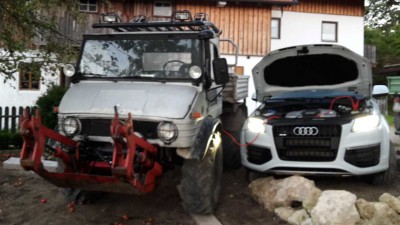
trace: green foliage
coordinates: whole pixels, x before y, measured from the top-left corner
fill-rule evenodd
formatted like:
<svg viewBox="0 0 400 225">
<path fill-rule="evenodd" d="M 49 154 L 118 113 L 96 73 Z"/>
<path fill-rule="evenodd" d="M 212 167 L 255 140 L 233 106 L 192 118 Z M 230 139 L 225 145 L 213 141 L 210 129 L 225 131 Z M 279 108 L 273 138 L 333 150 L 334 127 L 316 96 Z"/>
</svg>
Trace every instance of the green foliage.
<svg viewBox="0 0 400 225">
<path fill-rule="evenodd" d="M 6 150 L 11 148 L 11 146 L 15 148 L 20 148 L 22 145 L 22 138 L 20 134 L 18 133 L 14 133 L 7 131 L 0 131 L 0 150 Z"/>
<path fill-rule="evenodd" d="M 400 4 L 400 0 L 367 0 L 366 3 L 366 21 L 369 27 L 378 28 L 382 30 L 389 31 L 394 27 L 400 24 L 400 10 L 399 6 Z"/>
<path fill-rule="evenodd" d="M 76 54 L 71 44 L 59 30 L 58 25 L 58 19 L 55 15 L 62 15 L 61 10 L 68 11 L 68 15 L 72 16 L 75 20 L 79 14 L 79 0 L 73 0 L 66 1 L 62 0 L 33 0 L 29 1 L 13 0 L 0 0 L 0 7 L 0 75 L 5 76 L 5 80 L 12 79 L 16 79 L 11 75 L 18 70 L 18 65 L 20 61 L 39 61 L 43 63 L 47 63 L 61 61 L 72 58 Z M 31 51 L 35 45 L 40 46 L 40 51 Z"/>
<path fill-rule="evenodd" d="M 371 44 L 376 46 L 377 52 L 377 61 L 378 67 L 382 67 L 388 64 L 395 64 L 399 63 L 400 59 L 400 0 L 368 0 L 366 3 L 366 12 L 365 19 L 366 17 L 365 36 L 365 44 Z"/>
<path fill-rule="evenodd" d="M 63 87 L 54 85 L 50 87 L 49 88 L 45 94 L 38 98 L 36 105 L 38 106 L 42 120 L 42 123 L 49 128 L 54 128 L 57 124 L 57 114 L 53 112 L 53 108 L 59 106 L 61 100 L 67 89 Z"/>
<path fill-rule="evenodd" d="M 386 31 L 379 28 L 375 28 L 367 27 L 365 29 L 365 44 L 375 45 L 377 50 L 376 55 L 377 53 L 377 61 L 378 67 L 382 67 L 388 64 L 395 64 L 399 63 L 400 59 L 400 26 L 398 25 L 393 27 L 391 31 Z"/>
</svg>

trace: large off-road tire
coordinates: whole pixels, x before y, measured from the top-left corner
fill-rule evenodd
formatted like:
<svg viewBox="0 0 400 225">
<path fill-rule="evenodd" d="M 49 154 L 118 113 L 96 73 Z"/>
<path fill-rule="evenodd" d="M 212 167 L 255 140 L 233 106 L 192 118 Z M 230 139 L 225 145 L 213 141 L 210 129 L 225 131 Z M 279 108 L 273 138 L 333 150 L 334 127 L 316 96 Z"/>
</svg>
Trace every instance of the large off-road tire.
<svg viewBox="0 0 400 225">
<path fill-rule="evenodd" d="M 193 214 L 208 214 L 213 213 L 216 208 L 220 192 L 221 181 L 223 169 L 222 166 L 223 161 L 222 145 L 219 143 L 221 138 L 221 131 L 215 131 L 211 136 L 202 141 L 211 141 L 203 159 L 186 159 L 183 164 L 182 169 L 181 194 L 184 210 Z"/>
<path fill-rule="evenodd" d="M 224 112 L 221 116 L 221 120 L 225 131 L 224 132 L 222 135 L 223 143 L 223 161 L 224 169 L 232 170 L 233 169 L 237 169 L 241 168 L 242 164 L 241 165 L 240 146 L 236 143 L 240 143 L 240 137 L 241 129 L 247 117 L 247 108 L 245 104 L 242 104 L 237 107 L 235 112 L 233 105 L 224 106 Z M 231 137 L 225 133 L 228 132 L 231 136 Z"/>
<path fill-rule="evenodd" d="M 240 142 L 240 132 L 242 131 L 237 131 L 231 132 L 227 131 L 232 135 L 230 136 L 226 134 L 224 132 L 222 136 L 223 146 L 223 161 L 224 169 L 231 170 L 238 169 L 242 166 L 241 162 L 240 147 L 237 143 L 241 143 Z M 231 138 L 234 138 L 237 142 L 236 144 L 235 141 Z"/>
<path fill-rule="evenodd" d="M 395 149 L 393 143 L 390 143 L 389 163 L 389 167 L 386 171 L 372 175 L 370 177 L 370 183 L 374 185 L 388 185 L 393 184 L 393 183 L 397 177 L 397 162 Z"/>
</svg>

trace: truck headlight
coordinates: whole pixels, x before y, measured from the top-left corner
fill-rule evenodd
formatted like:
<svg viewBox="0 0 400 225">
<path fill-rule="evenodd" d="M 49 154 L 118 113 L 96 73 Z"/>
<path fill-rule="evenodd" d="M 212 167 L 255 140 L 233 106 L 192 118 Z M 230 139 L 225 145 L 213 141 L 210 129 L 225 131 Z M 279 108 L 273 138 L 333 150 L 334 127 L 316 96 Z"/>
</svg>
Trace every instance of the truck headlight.
<svg viewBox="0 0 400 225">
<path fill-rule="evenodd" d="M 375 115 L 370 115 L 354 119 L 354 123 L 352 128 L 352 132 L 363 132 L 370 131 L 378 127 L 379 123 L 380 123 L 380 119 L 379 115 L 373 114 Z"/>
<path fill-rule="evenodd" d="M 192 79 L 197 79 L 201 77 L 202 73 L 202 71 L 200 67 L 198 66 L 191 66 L 189 70 L 189 74 Z"/>
<path fill-rule="evenodd" d="M 260 118 L 251 117 L 248 119 L 247 126 L 248 130 L 255 133 L 265 133 L 265 129 L 264 120 Z"/>
<path fill-rule="evenodd" d="M 70 64 L 67 64 L 63 66 L 63 71 L 64 75 L 68 77 L 72 77 L 75 73 L 75 68 L 74 66 Z"/>
<path fill-rule="evenodd" d="M 81 128 L 81 124 L 79 120 L 80 119 L 78 119 L 74 117 L 68 117 L 64 119 L 62 123 L 62 129 L 67 136 L 73 136 L 79 133 Z"/>
<path fill-rule="evenodd" d="M 170 143 L 176 139 L 178 135 L 178 130 L 175 124 L 174 124 L 170 122 L 161 122 L 158 126 L 157 128 L 158 136 L 163 142 Z"/>
</svg>

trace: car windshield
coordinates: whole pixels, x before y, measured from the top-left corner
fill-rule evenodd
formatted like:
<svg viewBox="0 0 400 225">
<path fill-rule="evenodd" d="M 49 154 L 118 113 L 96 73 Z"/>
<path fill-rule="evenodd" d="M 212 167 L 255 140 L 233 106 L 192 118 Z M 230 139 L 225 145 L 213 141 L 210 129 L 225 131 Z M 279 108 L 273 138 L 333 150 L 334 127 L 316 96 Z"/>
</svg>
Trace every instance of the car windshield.
<svg viewBox="0 0 400 225">
<path fill-rule="evenodd" d="M 140 78 L 149 79 L 153 78 L 170 79 L 190 79 L 189 72 L 190 67 L 196 65 L 201 67 L 201 60 L 202 56 L 200 48 L 200 41 L 195 39 L 178 39 L 165 40 L 159 39 L 135 40 L 129 39 L 107 40 L 99 40 L 86 40 L 79 65 L 79 72 L 86 78 L 92 77 L 117 78 Z"/>
</svg>

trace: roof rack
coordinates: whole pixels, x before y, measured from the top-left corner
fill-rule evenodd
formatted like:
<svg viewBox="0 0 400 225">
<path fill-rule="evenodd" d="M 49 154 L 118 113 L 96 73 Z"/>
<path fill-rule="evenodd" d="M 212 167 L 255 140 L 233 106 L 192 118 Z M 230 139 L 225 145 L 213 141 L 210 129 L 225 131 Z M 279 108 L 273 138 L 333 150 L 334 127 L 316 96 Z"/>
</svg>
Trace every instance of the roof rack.
<svg viewBox="0 0 400 225">
<path fill-rule="evenodd" d="M 173 21 L 169 22 L 142 22 L 120 23 L 97 23 L 92 25 L 93 28 L 110 28 L 120 32 L 126 32 L 149 31 L 207 31 L 205 30 L 211 31 L 219 35 L 221 32 L 213 23 L 206 21 L 194 21 L 182 22 L 177 22 Z"/>
</svg>

